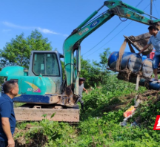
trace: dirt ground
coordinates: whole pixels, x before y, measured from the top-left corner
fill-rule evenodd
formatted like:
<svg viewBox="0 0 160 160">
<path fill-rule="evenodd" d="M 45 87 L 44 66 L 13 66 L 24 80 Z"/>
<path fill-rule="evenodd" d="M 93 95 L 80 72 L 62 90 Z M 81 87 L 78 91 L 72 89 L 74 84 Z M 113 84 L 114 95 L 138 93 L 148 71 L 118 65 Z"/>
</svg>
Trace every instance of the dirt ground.
<svg viewBox="0 0 160 160">
<path fill-rule="evenodd" d="M 18 134 L 22 136 L 20 136 L 17 138 L 16 138 L 15 142 L 15 146 L 18 147 L 39 147 L 39 146 L 43 147 L 47 141 L 47 137 L 43 135 L 43 133 L 39 131 L 39 133 L 38 131 L 35 137 L 35 135 L 31 138 L 33 139 L 29 139 L 25 138 L 25 133 L 28 132 L 32 131 L 32 129 L 38 129 L 40 130 L 41 128 L 37 126 L 34 126 L 30 124 L 27 124 L 26 128 L 24 129 L 20 129 L 16 128 L 15 130 L 15 134 L 13 135 L 17 135 Z"/>
<path fill-rule="evenodd" d="M 104 107 L 103 112 L 115 111 L 120 109 L 129 107 L 134 104 L 134 101 L 136 94 L 132 94 L 130 95 L 122 96 L 117 98 L 117 97 L 112 99 L 111 102 L 111 104 L 113 100 L 113 106 L 112 104 L 108 106 Z M 141 94 L 138 95 L 137 98 L 138 99 L 142 101 L 142 102 L 146 101 L 150 101 L 150 99 L 153 103 L 153 104 L 160 100 L 160 96 L 159 93 L 160 93 L 159 91 L 151 90 L 147 90 L 145 93 Z"/>
</svg>

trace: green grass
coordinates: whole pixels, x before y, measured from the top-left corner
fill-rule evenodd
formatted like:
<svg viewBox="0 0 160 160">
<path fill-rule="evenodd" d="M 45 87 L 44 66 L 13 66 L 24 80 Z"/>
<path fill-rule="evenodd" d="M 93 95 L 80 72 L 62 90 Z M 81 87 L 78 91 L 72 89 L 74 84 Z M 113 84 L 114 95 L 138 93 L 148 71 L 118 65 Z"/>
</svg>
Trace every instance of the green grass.
<svg viewBox="0 0 160 160">
<path fill-rule="evenodd" d="M 16 102 L 14 104 L 14 108 L 20 107 L 26 103 L 22 103 Z"/>
<path fill-rule="evenodd" d="M 154 122 L 155 122 L 156 115 L 160 114 L 160 102 L 157 101 L 153 102 L 154 97 L 150 96 L 151 100 L 146 100 L 139 108 L 136 112 L 135 116 L 129 121 L 127 126 L 123 127 L 119 125 L 123 118 L 123 113 L 129 106 L 134 104 L 132 96 L 133 98 L 136 93 L 135 90 L 135 85 L 125 82 L 117 80 L 113 75 L 106 83 L 106 85 L 98 88 L 95 86 L 88 94 L 84 94 L 83 97 L 85 104 L 85 112 L 81 113 L 81 119 L 80 123 L 76 126 L 72 126 L 66 123 L 61 123 L 50 121 L 45 119 L 40 122 L 35 122 L 31 123 L 35 128 L 25 130 L 27 123 L 18 124 L 19 132 L 14 136 L 17 142 L 20 138 L 25 139 L 25 143 L 21 146 L 34 146 L 67 147 L 156 147 L 160 146 L 160 133 L 157 131 L 153 131 Z M 140 125 L 141 126 L 131 127 L 131 123 L 135 121 L 138 116 Z M 141 86 L 139 92 L 142 93 L 147 90 Z M 118 106 L 118 108 L 111 108 L 111 106 Z M 131 96 L 131 98 L 127 100 L 127 96 Z"/>
</svg>

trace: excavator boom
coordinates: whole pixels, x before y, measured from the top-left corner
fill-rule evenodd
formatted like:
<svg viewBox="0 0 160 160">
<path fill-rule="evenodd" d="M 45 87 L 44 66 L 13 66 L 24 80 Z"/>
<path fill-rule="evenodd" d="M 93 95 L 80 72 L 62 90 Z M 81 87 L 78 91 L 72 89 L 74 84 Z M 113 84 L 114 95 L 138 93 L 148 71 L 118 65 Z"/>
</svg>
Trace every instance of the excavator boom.
<svg viewBox="0 0 160 160">
<path fill-rule="evenodd" d="M 63 46 L 64 58 L 65 65 L 66 81 L 66 89 L 65 93 L 66 93 L 68 97 L 72 95 L 78 95 L 78 91 L 80 68 L 80 54 L 81 49 L 80 45 L 83 40 L 93 32 L 97 29 L 114 16 L 116 15 L 120 17 L 121 18 L 122 17 L 141 23 L 148 25 L 156 25 L 158 29 L 159 27 L 160 29 L 160 19 L 151 20 L 148 18 L 143 15 L 145 15 L 149 16 L 143 11 L 129 5 L 118 0 L 110 0 L 104 2 L 103 6 L 98 9 L 98 10 L 94 12 L 83 22 L 75 29 L 73 31 L 70 36 L 66 39 Z M 108 7 L 109 9 L 95 18 L 92 18 L 104 7 Z M 140 48 L 141 44 L 133 42 L 132 43 L 136 48 Z M 148 40 L 144 41 L 142 46 L 144 46 L 147 41 Z M 74 54 L 75 50 L 76 52 L 76 57 Z M 130 39 L 131 42 L 134 39 Z M 76 62 L 75 64 L 75 60 L 76 58 Z M 143 37 L 142 35 L 141 38 Z M 72 98 L 75 99 L 77 98 Z"/>
</svg>

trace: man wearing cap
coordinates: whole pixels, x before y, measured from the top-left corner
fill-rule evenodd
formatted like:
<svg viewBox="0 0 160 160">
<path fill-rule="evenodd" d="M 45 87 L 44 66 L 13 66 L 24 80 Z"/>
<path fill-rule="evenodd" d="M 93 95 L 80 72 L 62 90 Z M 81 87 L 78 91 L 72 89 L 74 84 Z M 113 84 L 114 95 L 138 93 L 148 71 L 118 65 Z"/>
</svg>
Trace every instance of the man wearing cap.
<svg viewBox="0 0 160 160">
<path fill-rule="evenodd" d="M 148 43 L 139 53 L 140 54 L 144 51 L 152 44 L 154 46 L 155 50 L 155 55 L 153 59 L 152 65 L 155 76 L 155 78 L 151 80 L 155 81 L 159 81 L 158 80 L 157 70 L 160 62 L 160 31 L 155 27 L 157 26 L 151 26 L 147 29 L 149 29 L 149 33 L 152 35 L 149 40 Z"/>
<path fill-rule="evenodd" d="M 79 103 L 80 101 L 81 105 L 81 109 L 84 110 L 84 103 L 82 99 L 82 93 L 84 90 L 87 94 L 89 92 L 84 88 L 84 84 L 85 80 L 84 78 L 79 78 L 79 96 L 80 96 L 78 100 Z"/>
</svg>

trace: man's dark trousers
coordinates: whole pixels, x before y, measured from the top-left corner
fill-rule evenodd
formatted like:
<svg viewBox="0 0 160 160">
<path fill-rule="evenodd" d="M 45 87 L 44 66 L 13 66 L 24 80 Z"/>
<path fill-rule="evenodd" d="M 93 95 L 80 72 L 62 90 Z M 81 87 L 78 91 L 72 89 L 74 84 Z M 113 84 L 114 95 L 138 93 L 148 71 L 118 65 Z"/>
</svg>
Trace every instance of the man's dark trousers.
<svg viewBox="0 0 160 160">
<path fill-rule="evenodd" d="M 7 147 L 7 142 L 5 141 L 0 141 L 0 147 Z"/>
<path fill-rule="evenodd" d="M 77 101 L 76 103 L 80 102 L 81 104 L 81 109 L 84 110 L 84 103 L 81 96 L 80 96 Z"/>
</svg>

